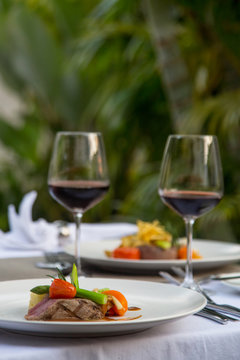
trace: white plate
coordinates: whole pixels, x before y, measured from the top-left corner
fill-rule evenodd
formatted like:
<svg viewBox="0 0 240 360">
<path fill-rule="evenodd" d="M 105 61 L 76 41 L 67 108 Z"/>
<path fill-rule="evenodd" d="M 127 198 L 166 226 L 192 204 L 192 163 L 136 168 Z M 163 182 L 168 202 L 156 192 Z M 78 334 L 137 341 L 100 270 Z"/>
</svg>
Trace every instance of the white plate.
<svg viewBox="0 0 240 360">
<path fill-rule="evenodd" d="M 179 319 L 195 313 L 202 309 L 206 305 L 206 300 L 201 294 L 184 288 L 153 282 L 124 280 L 116 279 L 90 278 L 80 278 L 81 287 L 91 290 L 96 287 L 102 288 L 107 287 L 118 290 L 124 293 L 130 306 L 136 306 L 142 309 L 137 311 L 128 311 L 123 318 L 142 316 L 134 320 L 110 321 L 96 321 L 68 322 L 28 321 L 23 318 L 27 311 L 29 296 L 29 290 L 33 287 L 50 283 L 50 279 L 34 279 L 0 282 L 0 328 L 16 332 L 45 336 L 74 337 L 107 336 L 138 332 L 155 326 L 163 323 Z"/>
<path fill-rule="evenodd" d="M 110 270 L 116 270 L 124 272 L 142 272 L 151 270 L 151 271 L 163 269 L 169 269 L 173 266 L 185 266 L 185 260 L 129 260 L 108 258 L 103 251 L 108 250 L 112 250 L 120 244 L 120 240 L 103 240 L 103 241 L 83 243 L 81 249 L 81 256 L 86 263 Z M 198 250 L 203 258 L 193 260 L 193 265 L 195 269 L 207 269 L 214 268 L 238 261 L 240 258 L 240 245 L 232 243 L 197 239 L 193 241 L 193 248 Z"/>
<path fill-rule="evenodd" d="M 221 282 L 224 283 L 226 285 L 236 289 L 240 290 L 240 279 L 238 278 L 236 279 L 231 279 L 223 281 Z"/>
</svg>

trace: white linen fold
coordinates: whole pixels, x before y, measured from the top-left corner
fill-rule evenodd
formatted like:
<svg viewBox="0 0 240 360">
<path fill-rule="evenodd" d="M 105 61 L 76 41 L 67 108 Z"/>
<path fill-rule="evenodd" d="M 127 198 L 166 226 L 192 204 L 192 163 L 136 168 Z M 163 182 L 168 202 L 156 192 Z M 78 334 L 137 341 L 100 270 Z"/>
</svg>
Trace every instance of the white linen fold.
<svg viewBox="0 0 240 360">
<path fill-rule="evenodd" d="M 58 246 L 58 229 L 50 223 L 43 219 L 39 219 L 35 221 L 32 220 L 32 208 L 37 196 L 37 191 L 31 191 L 24 196 L 22 201 L 19 207 L 19 213 L 17 213 L 15 206 L 12 204 L 9 205 L 8 210 L 8 218 L 10 231 L 5 233 L 0 230 L 0 248 L 6 249 L 23 250 L 52 250 Z"/>
<path fill-rule="evenodd" d="M 59 227 L 56 222 L 50 223 L 41 218 L 33 222 L 32 215 L 32 209 L 37 197 L 37 191 L 31 191 L 24 196 L 22 201 L 19 206 L 19 210 L 17 213 L 15 206 L 12 204 L 9 205 L 8 210 L 9 232 L 4 232 L 0 230 L 0 258 L 30 256 L 37 256 L 41 255 L 43 251 L 53 251 L 64 250 L 64 242 L 69 244 L 75 240 L 75 224 L 73 223 L 68 224 L 70 236 L 60 242 L 59 239 Z M 117 238 L 134 233 L 137 229 L 136 225 L 128 223 L 81 223 L 81 242 L 98 241 L 105 239 L 112 239 Z"/>
</svg>

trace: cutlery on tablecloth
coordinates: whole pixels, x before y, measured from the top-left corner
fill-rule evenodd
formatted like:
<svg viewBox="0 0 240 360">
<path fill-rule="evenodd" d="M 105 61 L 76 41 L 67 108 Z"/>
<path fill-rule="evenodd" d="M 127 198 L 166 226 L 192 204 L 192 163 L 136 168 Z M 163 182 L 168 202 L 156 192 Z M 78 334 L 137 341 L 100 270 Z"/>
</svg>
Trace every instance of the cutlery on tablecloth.
<svg viewBox="0 0 240 360">
<path fill-rule="evenodd" d="M 72 263 L 64 261 L 65 262 L 37 262 L 35 265 L 37 268 L 53 270 L 59 270 L 64 274 L 62 275 L 67 275 L 71 272 L 72 268 Z"/>
<path fill-rule="evenodd" d="M 233 272 L 235 273 L 230 273 L 214 274 L 210 274 L 212 275 L 202 277 L 197 280 L 198 284 L 206 284 L 211 281 L 221 281 L 225 280 L 234 279 L 240 278 L 240 272 Z M 174 266 L 172 266 L 171 269 L 178 275 L 182 277 L 184 272 L 183 270 L 178 267 Z M 181 274 L 180 272 L 181 270 Z"/>
<path fill-rule="evenodd" d="M 44 253 L 45 257 L 45 262 L 39 262 L 35 264 L 36 267 L 44 269 L 53 269 L 53 270 L 57 268 L 66 276 L 70 274 L 72 270 L 73 263 L 75 262 L 75 257 L 72 255 L 66 252 L 62 251 L 57 251 L 59 252 L 46 252 Z M 83 273 L 84 277 L 85 276 L 91 277 L 92 275 L 91 270 L 88 268 L 84 266 Z"/>
<path fill-rule="evenodd" d="M 220 313 L 217 313 L 219 312 L 212 310 L 208 310 L 205 306 L 205 308 L 194 314 L 194 315 L 203 317 L 221 324 L 223 325 L 227 324 L 229 319 Z M 170 283 L 179 286 L 180 284 L 180 282 L 173 277 L 173 276 L 166 272 L 160 271 L 159 274 L 161 276 L 165 279 Z"/>
<path fill-rule="evenodd" d="M 238 321 L 235 317 L 240 317 L 240 309 L 239 309 L 232 307 L 235 309 L 232 309 L 231 305 L 219 304 L 215 303 L 211 298 L 211 303 L 210 301 L 210 297 L 203 291 L 202 290 L 203 295 L 207 298 L 207 304 L 203 310 L 204 311 L 219 317 L 222 319 L 234 321 Z M 161 276 L 165 279 L 172 284 L 179 286 L 181 283 L 171 275 L 168 273 L 160 270 L 159 275 Z"/>
<path fill-rule="evenodd" d="M 57 268 L 64 274 L 62 275 L 66 275 L 70 274 L 75 257 L 63 251 L 58 251 L 60 252 L 46 252 L 44 253 L 45 257 L 45 261 L 43 262 L 37 262 L 35 265 L 37 268 L 53 270 L 57 270 Z"/>
<path fill-rule="evenodd" d="M 234 306 L 229 304 L 219 304 L 214 301 L 207 293 L 208 292 L 204 291 L 200 286 L 200 290 L 202 293 L 206 298 L 208 302 L 208 305 L 207 305 L 209 308 L 221 311 L 237 317 L 240 317 L 240 308 Z M 185 275 L 184 270 L 180 268 L 176 267 L 172 267 L 172 269 L 175 273 L 177 275 L 181 277 L 184 277 Z M 198 285 L 200 285 L 199 282 Z"/>
<path fill-rule="evenodd" d="M 59 252 L 45 252 L 44 254 L 46 261 L 47 262 L 51 263 L 58 262 L 67 262 L 73 264 L 75 260 L 75 257 L 72 255 L 66 252 L 62 251 L 57 251 Z"/>
<path fill-rule="evenodd" d="M 225 319 L 227 318 L 220 316 L 222 315 L 216 312 L 217 311 L 212 311 L 205 308 L 203 309 L 197 313 L 194 314 L 194 315 L 202 317 L 216 322 L 220 324 L 224 325 L 228 323 L 228 319 Z"/>
<path fill-rule="evenodd" d="M 239 272 L 237 273 L 228 273 L 218 274 L 210 275 L 206 277 L 204 277 L 200 279 L 199 280 L 200 283 L 205 283 L 209 282 L 213 280 L 214 281 L 220 281 L 232 279 L 236 279 L 240 278 L 240 274 Z"/>
</svg>

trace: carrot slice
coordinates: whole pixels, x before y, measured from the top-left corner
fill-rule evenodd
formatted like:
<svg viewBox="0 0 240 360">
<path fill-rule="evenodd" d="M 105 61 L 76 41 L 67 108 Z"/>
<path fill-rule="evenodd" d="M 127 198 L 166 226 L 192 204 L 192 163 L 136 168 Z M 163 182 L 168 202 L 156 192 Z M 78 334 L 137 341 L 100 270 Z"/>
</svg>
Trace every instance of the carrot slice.
<svg viewBox="0 0 240 360">
<path fill-rule="evenodd" d="M 128 309 L 128 304 L 127 300 L 124 295 L 120 292 L 115 290 L 107 290 L 103 292 L 104 294 L 109 295 L 113 297 L 117 300 L 119 304 L 117 305 L 114 303 L 114 306 L 110 309 L 111 315 L 113 311 L 113 313 L 118 316 L 123 316 Z M 114 302 L 114 298 L 113 301 Z"/>
<path fill-rule="evenodd" d="M 54 279 L 49 289 L 49 297 L 53 299 L 68 298 L 74 298 L 76 294 L 76 287 L 70 283 L 61 279 Z"/>
<path fill-rule="evenodd" d="M 114 258 L 119 258 L 135 260 L 139 260 L 140 258 L 140 252 L 139 248 L 133 247 L 119 247 L 114 250 L 112 255 L 113 255 Z"/>
<path fill-rule="evenodd" d="M 187 257 L 187 247 L 185 246 L 183 246 L 178 249 L 178 258 L 181 259 L 186 259 Z M 192 252 L 192 258 L 195 259 L 201 259 L 202 257 L 199 253 L 198 251 L 193 249 Z"/>
</svg>

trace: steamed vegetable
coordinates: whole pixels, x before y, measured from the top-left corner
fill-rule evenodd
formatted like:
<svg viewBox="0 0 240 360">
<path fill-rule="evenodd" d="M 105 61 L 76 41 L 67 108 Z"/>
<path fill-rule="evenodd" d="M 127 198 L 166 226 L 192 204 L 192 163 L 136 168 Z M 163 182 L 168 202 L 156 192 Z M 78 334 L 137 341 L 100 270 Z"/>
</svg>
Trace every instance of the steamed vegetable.
<svg viewBox="0 0 240 360">
<path fill-rule="evenodd" d="M 78 276 L 77 272 L 77 268 L 75 264 L 73 264 L 73 266 L 71 276 L 71 281 L 74 286 L 75 286 L 76 290 L 76 297 L 82 298 L 86 298 L 95 302 L 98 304 L 102 305 L 107 303 L 107 296 L 101 293 L 99 293 L 92 291 L 87 290 L 79 288 Z"/>
<path fill-rule="evenodd" d="M 107 296 L 102 293 L 91 291 L 83 289 L 78 288 L 77 290 L 76 297 L 85 298 L 93 301 L 98 304 L 102 305 L 106 304 L 108 299 Z"/>
<path fill-rule="evenodd" d="M 186 259 L 187 257 L 187 246 L 183 246 L 178 249 L 178 258 L 181 259 Z M 199 253 L 198 251 L 193 249 L 192 252 L 192 259 L 202 259 L 202 257 Z"/>
<path fill-rule="evenodd" d="M 112 256 L 115 258 L 121 258 L 134 260 L 139 260 L 140 258 L 140 252 L 139 248 L 133 247 L 119 247 L 115 249 L 114 250 Z"/>
<path fill-rule="evenodd" d="M 121 292 L 114 290 L 107 290 L 103 292 L 103 293 L 109 296 L 113 304 L 114 305 L 110 308 L 109 313 L 111 315 L 123 316 L 128 309 L 128 303 L 125 297 Z"/>
<path fill-rule="evenodd" d="M 48 285 L 39 285 L 41 286 L 37 286 L 33 288 L 30 290 L 31 292 L 39 295 L 44 294 L 48 294 L 49 292 L 49 290 L 50 286 Z"/>
</svg>

